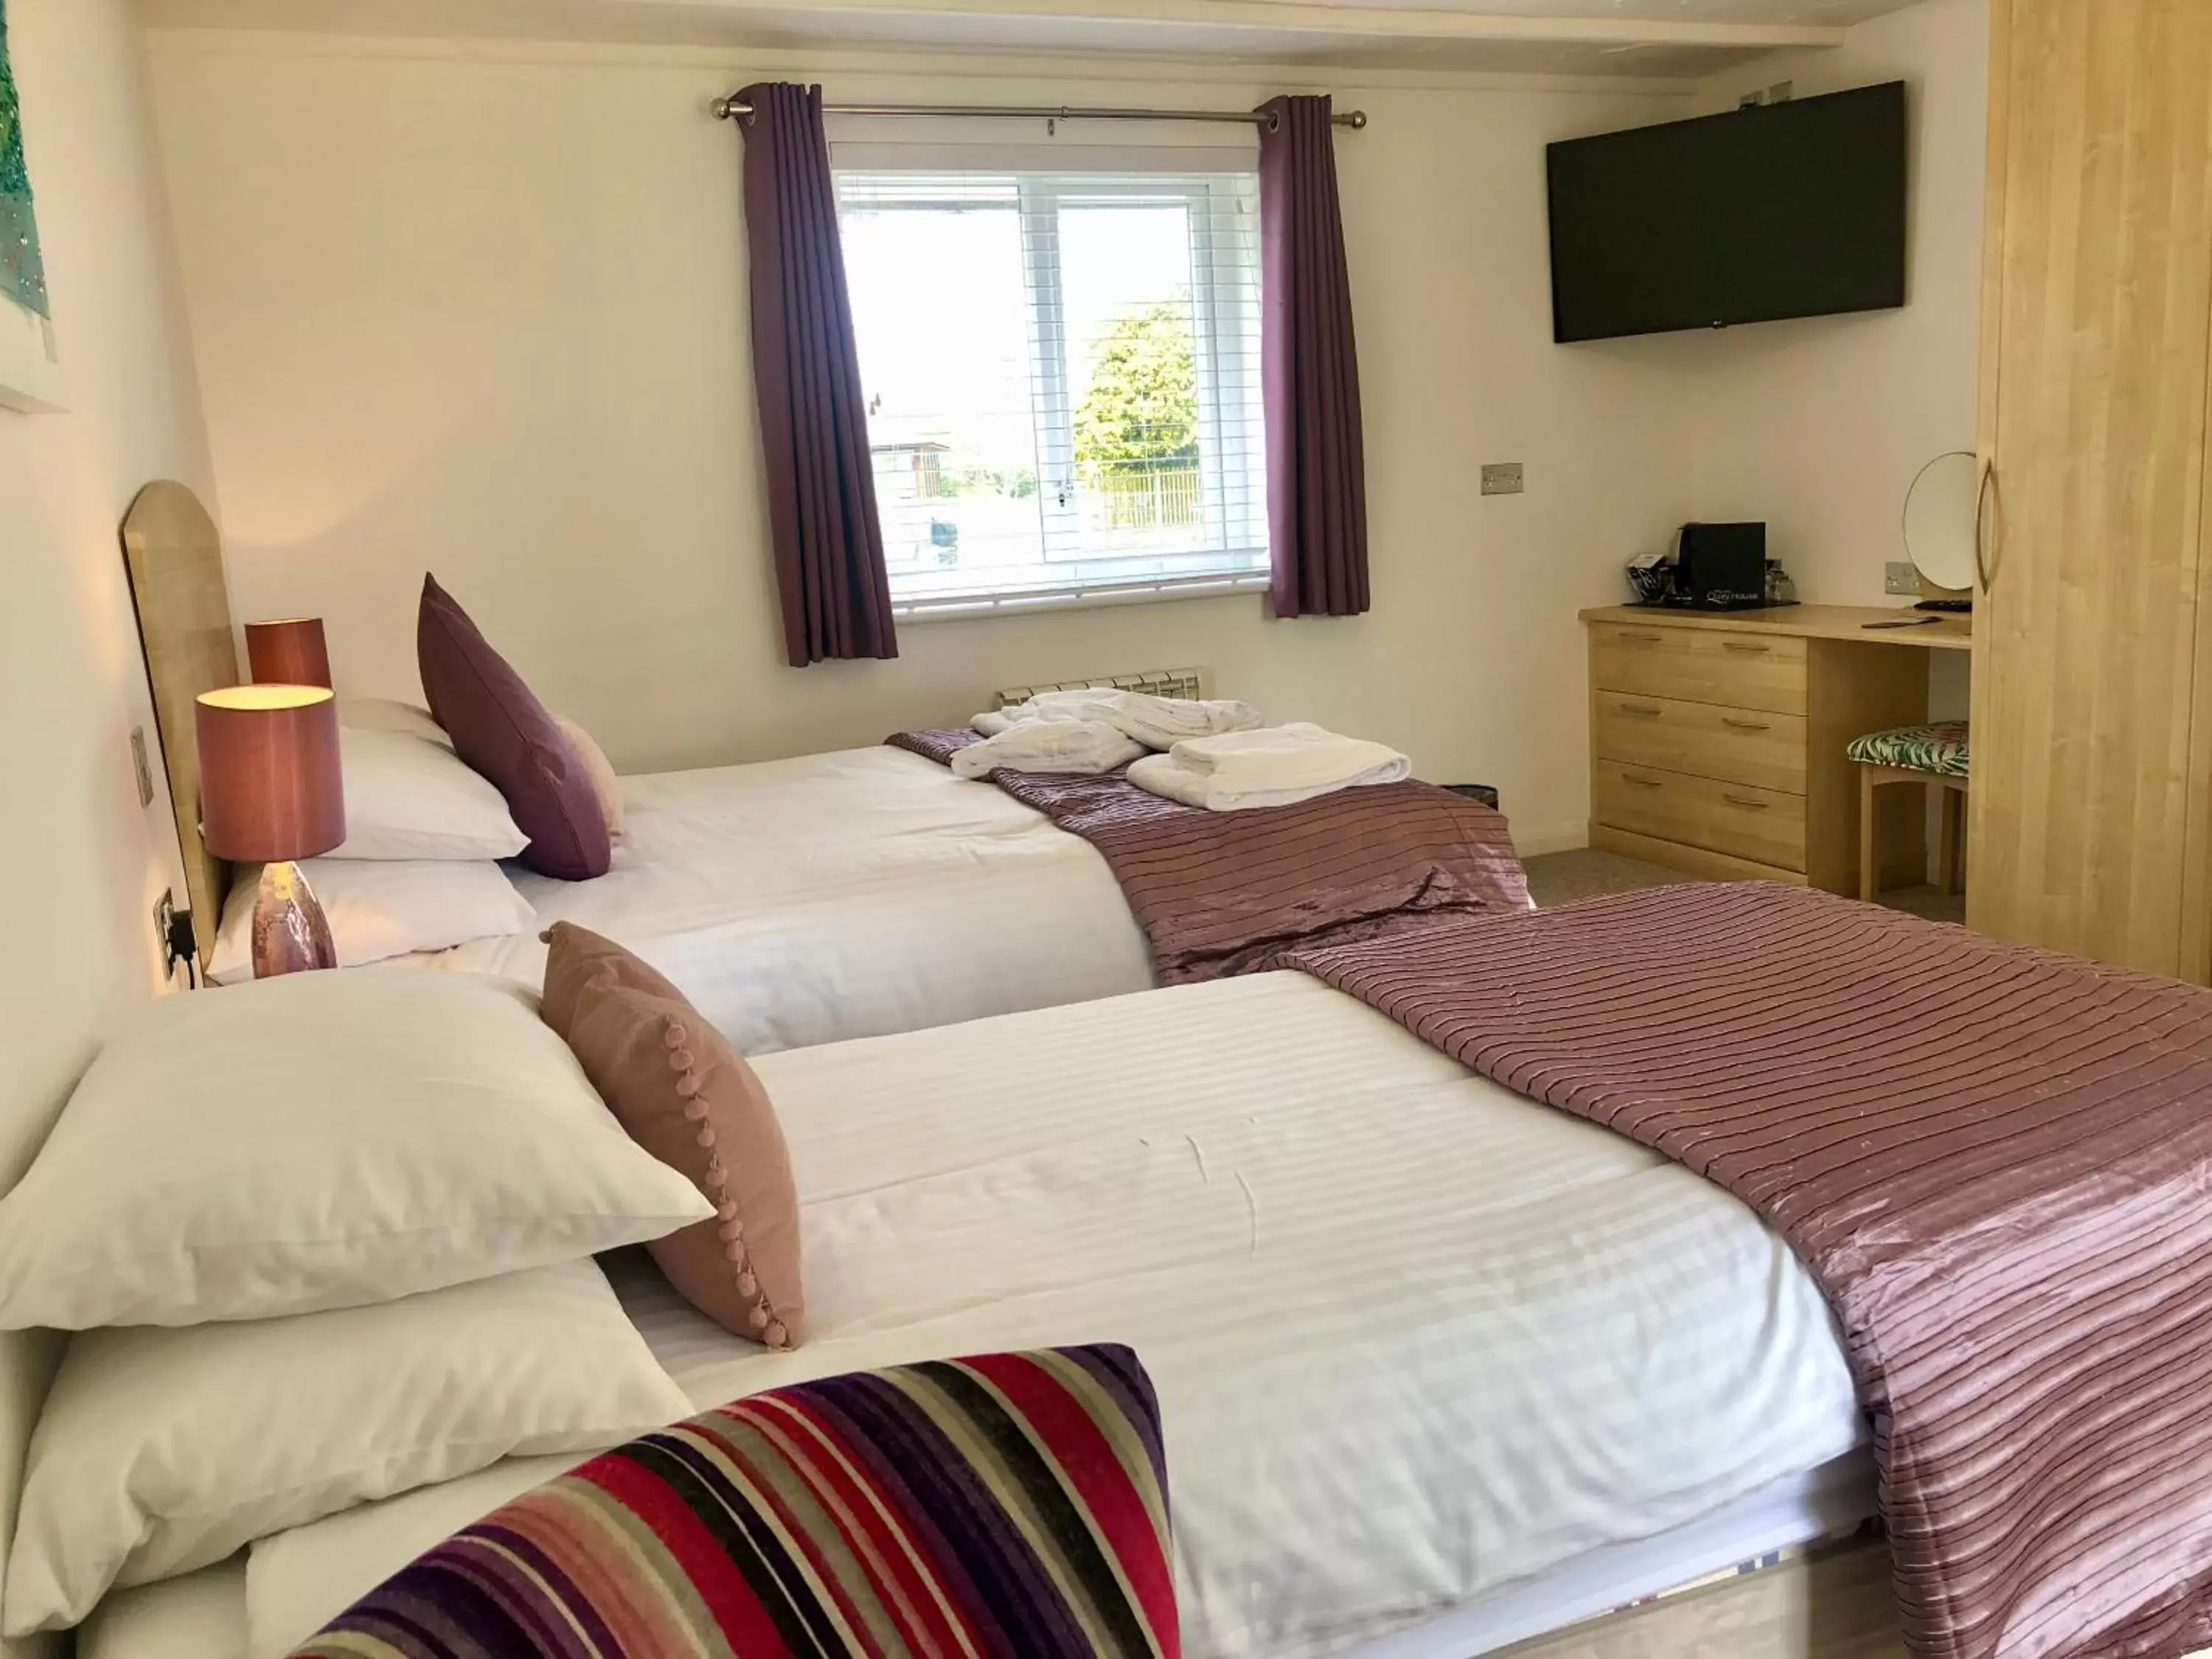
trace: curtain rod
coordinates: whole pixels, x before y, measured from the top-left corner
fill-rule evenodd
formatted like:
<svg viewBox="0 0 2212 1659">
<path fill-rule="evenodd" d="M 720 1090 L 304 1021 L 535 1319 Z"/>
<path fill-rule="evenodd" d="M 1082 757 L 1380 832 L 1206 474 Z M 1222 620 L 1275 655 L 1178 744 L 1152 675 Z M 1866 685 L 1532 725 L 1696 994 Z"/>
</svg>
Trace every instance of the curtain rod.
<svg viewBox="0 0 2212 1659">
<path fill-rule="evenodd" d="M 840 115 L 1009 119 L 1078 120 L 1273 124 L 1273 116 L 1260 112 L 1245 112 L 1211 110 L 1061 106 L 927 106 L 879 103 L 830 103 L 823 105 L 824 113 Z M 715 100 L 711 107 L 718 119 L 736 119 L 751 114 L 751 107 L 733 95 Z M 1365 112 L 1355 110 L 1331 116 L 1333 125 L 1357 131 L 1369 124 Z"/>
</svg>

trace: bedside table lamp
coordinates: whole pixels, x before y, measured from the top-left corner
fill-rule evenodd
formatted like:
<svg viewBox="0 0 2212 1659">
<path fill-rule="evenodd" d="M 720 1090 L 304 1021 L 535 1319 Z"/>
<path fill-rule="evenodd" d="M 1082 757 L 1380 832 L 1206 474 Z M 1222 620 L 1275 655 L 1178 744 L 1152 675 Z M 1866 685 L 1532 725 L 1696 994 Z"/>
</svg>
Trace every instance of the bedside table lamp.
<svg viewBox="0 0 2212 1659">
<path fill-rule="evenodd" d="M 252 923 L 252 959 L 256 978 L 338 965 L 327 920 L 295 860 L 328 852 L 344 841 L 345 825 L 335 697 L 327 688 L 289 684 L 258 684 L 209 691 L 197 699 L 196 723 L 202 787 L 202 835 L 209 853 L 225 860 L 263 862 Z"/>
<path fill-rule="evenodd" d="M 330 688 L 332 683 L 323 622 L 320 617 L 291 617 L 249 622 L 244 624 L 251 681 L 258 684 L 278 684 Z"/>
</svg>

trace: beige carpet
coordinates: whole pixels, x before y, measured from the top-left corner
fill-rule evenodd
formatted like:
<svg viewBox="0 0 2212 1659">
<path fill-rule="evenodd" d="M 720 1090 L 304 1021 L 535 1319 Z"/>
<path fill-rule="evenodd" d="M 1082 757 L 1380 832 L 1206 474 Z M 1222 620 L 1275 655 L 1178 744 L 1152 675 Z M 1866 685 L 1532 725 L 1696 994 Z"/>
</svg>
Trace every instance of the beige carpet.
<svg viewBox="0 0 2212 1659">
<path fill-rule="evenodd" d="M 1530 858 L 1525 863 L 1531 892 L 1540 908 L 1549 908 L 1589 897 L 1694 880 L 1684 873 L 1611 853 L 1586 849 Z"/>
<path fill-rule="evenodd" d="M 1531 892 L 1540 907 L 1548 908 L 1589 897 L 1698 879 L 1685 873 L 1607 852 L 1586 849 L 1534 857 L 1525 861 Z M 1882 903 L 1936 921 L 1963 922 L 1964 899 L 1930 885 L 1889 891 L 1882 895 Z"/>
</svg>

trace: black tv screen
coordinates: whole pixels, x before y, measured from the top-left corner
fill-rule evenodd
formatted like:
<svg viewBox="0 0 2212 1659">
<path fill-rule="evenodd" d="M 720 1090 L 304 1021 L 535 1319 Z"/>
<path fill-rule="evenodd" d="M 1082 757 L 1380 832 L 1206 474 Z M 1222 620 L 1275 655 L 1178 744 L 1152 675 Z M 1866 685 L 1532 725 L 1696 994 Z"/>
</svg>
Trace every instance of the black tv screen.
<svg viewBox="0 0 2212 1659">
<path fill-rule="evenodd" d="M 1555 339 L 1569 342 L 1902 307 L 1905 301 L 1907 137 L 1905 86 L 1900 82 L 1550 145 L 1548 171 Z"/>
</svg>

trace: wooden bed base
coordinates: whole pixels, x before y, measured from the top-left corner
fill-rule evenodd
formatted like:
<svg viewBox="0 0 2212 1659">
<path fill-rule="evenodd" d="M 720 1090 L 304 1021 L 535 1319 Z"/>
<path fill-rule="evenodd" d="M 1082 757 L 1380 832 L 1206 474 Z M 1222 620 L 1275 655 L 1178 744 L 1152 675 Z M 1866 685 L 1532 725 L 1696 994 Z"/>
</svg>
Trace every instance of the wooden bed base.
<svg viewBox="0 0 2212 1659">
<path fill-rule="evenodd" d="M 1669 1595 L 1501 1650 L 1488 1659 L 1676 1659 L 1692 1654 L 1699 1659 L 1905 1659 L 1892 1592 L 1888 1551 L 1877 1540 L 1847 1545 Z"/>
</svg>

